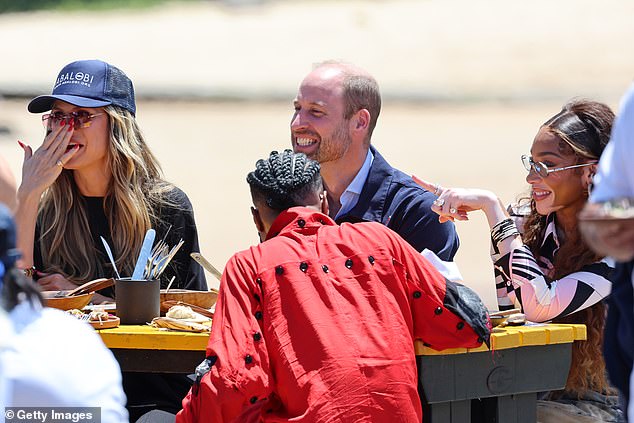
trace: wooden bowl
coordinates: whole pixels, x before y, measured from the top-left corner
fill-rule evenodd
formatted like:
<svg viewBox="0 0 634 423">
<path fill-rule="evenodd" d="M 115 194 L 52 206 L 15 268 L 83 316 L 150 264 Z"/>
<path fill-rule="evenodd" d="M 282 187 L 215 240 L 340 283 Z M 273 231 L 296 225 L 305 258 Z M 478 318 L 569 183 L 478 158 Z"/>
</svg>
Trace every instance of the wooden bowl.
<svg viewBox="0 0 634 423">
<path fill-rule="evenodd" d="M 81 310 L 90 302 L 94 293 L 90 293 L 73 296 L 63 297 L 57 297 L 59 291 L 43 291 L 42 295 L 44 299 L 44 305 L 48 307 L 54 308 L 66 311 L 66 310 L 77 309 Z"/>
<path fill-rule="evenodd" d="M 167 300 L 178 301 L 198 306 L 209 310 L 216 302 L 218 294 L 218 291 L 214 290 L 204 291 L 199 291 L 180 289 L 170 289 L 167 293 L 163 288 L 160 292 L 160 302 L 162 303 Z M 163 313 L 167 311 L 162 309 Z"/>
</svg>

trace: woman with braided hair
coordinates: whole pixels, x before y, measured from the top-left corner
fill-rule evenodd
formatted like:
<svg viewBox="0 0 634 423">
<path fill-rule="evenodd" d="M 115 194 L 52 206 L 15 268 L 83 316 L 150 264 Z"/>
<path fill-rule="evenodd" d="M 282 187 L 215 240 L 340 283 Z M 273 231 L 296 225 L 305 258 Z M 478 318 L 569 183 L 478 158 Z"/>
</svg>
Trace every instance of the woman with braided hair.
<svg viewBox="0 0 634 423">
<path fill-rule="evenodd" d="M 546 121 L 540 128 L 533 142 L 530 156 L 521 156 L 528 175 L 525 180 L 532 186 L 530 196 L 507 210 L 495 194 L 485 190 L 438 187 L 439 196 L 432 209 L 444 220 L 468 220 L 468 211 L 483 210 L 491 229 L 492 252 L 499 306 L 501 310 L 513 308 L 515 302 L 519 303 L 528 320 L 538 322 L 583 323 L 587 328 L 588 340 L 574 344 L 572 364 L 564 391 L 548 393 L 538 407 L 538 421 L 574 422 L 616 421 L 619 414 L 616 397 L 607 380 L 602 351 L 602 341 L 606 312 L 604 300 L 610 292 L 613 262 L 595 254 L 580 237 L 578 214 L 586 203 L 599 158 L 609 140 L 614 114 L 606 104 L 587 100 L 574 100 L 564 105 L 561 111 Z M 434 185 L 418 180 L 423 187 L 435 189 Z"/>
<path fill-rule="evenodd" d="M 177 416 L 177 422 L 219 422 L 421 422 L 422 414 L 417 387 L 418 379 L 414 353 L 414 339 L 418 338 L 437 349 L 478 346 L 490 337 L 485 307 L 476 295 L 466 287 L 448 282 L 412 247 L 394 232 L 377 222 L 336 224 L 327 214 L 328 208 L 318 164 L 300 153 L 285 150 L 258 161 L 255 170 L 247 176 L 253 200 L 252 215 L 262 243 L 233 256 L 225 266 L 205 361 L 196 370 L 197 380 L 183 403 L 183 409 Z"/>
</svg>

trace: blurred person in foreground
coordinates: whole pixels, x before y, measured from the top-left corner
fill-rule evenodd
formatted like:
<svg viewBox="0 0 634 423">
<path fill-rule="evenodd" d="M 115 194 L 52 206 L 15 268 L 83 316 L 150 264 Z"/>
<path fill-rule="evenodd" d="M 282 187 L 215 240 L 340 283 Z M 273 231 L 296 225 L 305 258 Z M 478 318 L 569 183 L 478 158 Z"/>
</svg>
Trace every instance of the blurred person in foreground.
<svg viewBox="0 0 634 423">
<path fill-rule="evenodd" d="M 12 172 L 11 172 L 8 164 L 3 156 L 0 156 L 0 203 L 4 204 L 11 210 L 13 210 L 16 204 L 16 183 L 15 178 Z"/>
<path fill-rule="evenodd" d="M 609 378 L 622 394 L 623 407 L 626 412 L 629 398 L 629 421 L 634 422 L 634 403 L 632 396 L 630 376 L 632 369 L 634 350 L 634 218 L 634 141 L 634 84 L 622 99 L 620 110 L 613 129 L 611 139 L 600 160 L 598 172 L 595 178 L 595 188 L 590 195 L 590 202 L 583 211 L 582 231 L 589 245 L 599 254 L 613 257 L 618 260 L 611 294 L 608 300 L 608 314 L 605 331 L 604 351 Z M 630 219 L 604 221 L 598 221 L 606 216 L 605 205 L 618 204 L 623 198 L 629 209 L 623 210 Z"/>
<path fill-rule="evenodd" d="M 375 222 L 337 225 L 328 215 L 328 205 L 319 171 L 319 163 L 286 149 L 283 153 L 272 152 L 268 159 L 257 161 L 255 170 L 248 175 L 253 204 L 252 215 L 262 243 L 232 256 L 225 268 L 205 361 L 197 368 L 197 378 L 177 417 L 177 422 L 254 422 L 258 421 L 329 422 L 421 422 L 422 414 L 417 388 L 417 374 L 413 340 L 419 339 L 439 350 L 455 347 L 476 347 L 488 341 L 490 324 L 483 304 L 475 293 L 462 285 L 448 282 L 415 250 L 394 232 Z"/>
<path fill-rule="evenodd" d="M 329 214 L 337 223 L 365 221 L 380 222 L 396 232 L 419 251 L 430 250 L 443 261 L 451 261 L 459 247 L 459 240 L 452 222 L 440 223 L 430 208 L 435 198 L 434 194 L 423 189 L 413 182 L 410 176 L 390 166 L 370 141 L 381 109 L 381 95 L 376 80 L 364 70 L 350 64 L 335 62 L 325 62 L 318 65 L 303 79 L 294 102 L 294 113 L 290 125 L 293 150 L 304 154 L 320 163 L 322 177 L 328 194 Z"/>
<path fill-rule="evenodd" d="M 501 310 L 513 308 L 517 301 L 528 320 L 535 322 L 581 323 L 587 326 L 587 341 L 574 343 L 571 368 L 564 391 L 546 393 L 538 404 L 538 421 L 543 422 L 615 422 L 620 416 L 617 399 L 606 378 L 605 364 L 601 351 L 606 310 L 605 299 L 610 292 L 613 262 L 593 252 L 582 239 L 577 216 L 586 203 L 600 156 L 609 140 L 614 114 L 606 104 L 588 100 L 574 100 L 564 105 L 561 111 L 546 121 L 540 128 L 532 143 L 530 156 L 523 156 L 522 161 L 528 173 L 526 180 L 531 186 L 530 197 L 507 209 L 493 192 L 477 189 L 439 188 L 440 194 L 433 207 L 442 220 L 468 220 L 468 212 L 483 210 L 491 227 L 492 253 L 499 306 Z M 427 189 L 436 186 L 415 178 Z"/>
<path fill-rule="evenodd" d="M 1 293 L 0 322 L 0 407 L 54 407 L 63 412 L 59 407 L 100 407 L 101 422 L 128 422 L 128 414 L 125 408 L 125 396 L 122 389 L 119 365 L 94 330 L 85 323 L 58 310 L 43 307 L 38 289 L 20 270 L 14 267 L 19 254 L 15 247 L 15 228 L 8 209 L 0 203 L 0 289 Z"/>
<path fill-rule="evenodd" d="M 36 149 L 22 144 L 24 159 L 16 216 L 18 231 L 18 245 L 23 254 L 21 264 L 28 276 L 34 276 L 43 290 L 66 290 L 93 279 L 104 277 L 116 277 L 100 238 L 105 238 L 110 246 L 120 275 L 131 276 L 147 230 L 154 227 L 157 239 L 165 239 L 170 248 L 183 239 L 184 244 L 161 276 L 161 287 L 165 289 L 171 277 L 176 277 L 172 287 L 199 290 L 208 290 L 203 269 L 189 257 L 190 253 L 199 249 L 197 232 L 192 206 L 185 193 L 163 179 L 159 163 L 146 142 L 136 119 L 136 103 L 132 82 L 122 70 L 101 60 L 80 60 L 66 65 L 59 73 L 51 94 L 36 97 L 27 105 L 31 113 L 51 112 L 41 116 L 46 129 L 42 144 Z M 130 372 L 124 374 L 123 380 L 132 421 L 147 411 L 158 408 L 175 414 L 192 382 L 184 374 L 147 374 Z M 108 288 L 95 295 L 94 302 L 113 301 L 114 289 Z"/>
</svg>

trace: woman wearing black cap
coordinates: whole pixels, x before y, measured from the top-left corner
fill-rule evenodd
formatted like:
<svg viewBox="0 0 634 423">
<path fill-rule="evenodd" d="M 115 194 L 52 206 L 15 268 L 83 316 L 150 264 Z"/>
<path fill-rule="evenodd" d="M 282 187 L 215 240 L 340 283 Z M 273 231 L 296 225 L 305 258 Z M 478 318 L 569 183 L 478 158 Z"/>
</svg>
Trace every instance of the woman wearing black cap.
<svg viewBox="0 0 634 423">
<path fill-rule="evenodd" d="M 494 193 L 486 190 L 443 188 L 418 180 L 420 185 L 439 194 L 432 209 L 444 220 L 468 220 L 467 213 L 476 210 L 484 211 L 491 229 L 492 257 L 494 264 L 499 309 L 508 309 L 519 303 L 528 320 L 536 322 L 583 323 L 587 328 L 587 341 L 574 343 L 572 363 L 565 390 L 548 394 L 538 407 L 538 421 L 564 421 L 562 416 L 572 416 L 575 422 L 598 421 L 617 421 L 617 399 L 608 383 L 601 349 L 606 308 L 603 300 L 610 293 L 613 262 L 596 255 L 580 237 L 578 214 L 586 203 L 599 158 L 609 139 L 614 114 L 606 104 L 585 100 L 576 100 L 565 104 L 561 111 L 546 121 L 540 128 L 531 146 L 531 156 L 521 156 L 528 174 L 526 180 L 531 186 L 530 196 L 507 211 Z"/>
<path fill-rule="evenodd" d="M 115 276 L 100 239 L 104 237 L 111 247 L 119 274 L 127 277 L 132 274 L 146 230 L 155 228 L 157 239 L 165 239 L 170 248 L 183 239 L 184 244 L 161 277 L 161 285 L 164 289 L 171 278 L 176 277 L 172 287 L 200 290 L 208 289 L 202 268 L 191 259 L 189 253 L 199 250 L 197 232 L 191 204 L 183 192 L 162 179 L 159 164 L 146 143 L 135 118 L 136 108 L 132 82 L 120 69 L 99 60 L 84 60 L 71 63 L 64 67 L 56 79 L 52 94 L 37 97 L 30 102 L 28 110 L 34 113 L 50 111 L 42 117 L 46 130 L 43 143 L 34 151 L 30 146 L 21 144 L 24 151 L 23 177 L 17 196 L 18 247 L 24 252 L 21 264 L 27 275 L 34 276 L 44 290 L 68 289 L 95 278 Z M 176 412 L 191 383 L 183 376 L 124 374 L 124 386 L 132 419 L 136 420 L 137 410 L 130 407 L 146 405 Z M 95 296 L 97 301 L 113 299 L 113 292 L 104 290 Z"/>
<path fill-rule="evenodd" d="M 102 235 L 111 245 L 119 274 L 131 276 L 144 235 L 149 228 L 156 228 L 158 240 L 167 233 L 169 246 L 174 246 L 181 238 L 186 242 L 161 278 L 163 289 L 172 276 L 176 277 L 173 287 L 207 290 L 204 272 L 189 256 L 190 252 L 198 250 L 198 238 L 191 205 L 186 195 L 180 190 L 162 179 L 160 166 L 145 141 L 135 119 L 136 108 L 132 82 L 118 68 L 98 60 L 72 62 L 60 72 L 51 95 L 38 96 L 29 103 L 28 110 L 35 113 L 49 111 L 42 118 L 47 131 L 43 144 L 34 151 L 31 147 L 20 143 L 25 152 L 22 183 L 18 190 L 18 208 L 16 214 L 19 231 L 18 244 L 24 254 L 21 264 L 28 275 L 34 275 L 44 290 L 72 289 L 76 285 L 95 278 L 115 276 L 100 240 Z M 112 291 L 107 291 L 98 299 L 105 300 L 112 296 Z"/>
</svg>

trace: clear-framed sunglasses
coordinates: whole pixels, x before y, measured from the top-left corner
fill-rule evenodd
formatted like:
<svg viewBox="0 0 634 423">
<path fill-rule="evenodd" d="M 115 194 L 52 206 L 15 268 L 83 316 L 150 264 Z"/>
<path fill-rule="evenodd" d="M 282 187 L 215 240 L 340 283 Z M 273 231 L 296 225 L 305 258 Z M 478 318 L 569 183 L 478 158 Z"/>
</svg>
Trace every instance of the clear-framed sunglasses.
<svg viewBox="0 0 634 423">
<path fill-rule="evenodd" d="M 522 155 L 521 158 L 523 165 L 526 170 L 530 172 L 531 168 L 542 178 L 546 178 L 550 173 L 557 172 L 569 169 L 577 168 L 592 165 L 598 163 L 598 161 L 594 161 L 586 163 L 551 169 L 547 167 L 544 163 L 540 162 L 535 162 L 531 156 L 526 155 Z"/>
<path fill-rule="evenodd" d="M 103 114 L 103 113 L 92 114 L 86 111 L 78 111 L 66 114 L 59 112 L 53 112 L 42 116 L 43 125 L 47 128 L 60 125 L 62 121 L 66 121 L 68 124 L 72 120 L 76 129 L 90 127 L 91 123 L 94 118 Z"/>
</svg>

